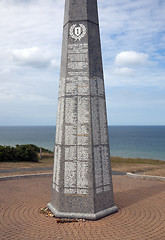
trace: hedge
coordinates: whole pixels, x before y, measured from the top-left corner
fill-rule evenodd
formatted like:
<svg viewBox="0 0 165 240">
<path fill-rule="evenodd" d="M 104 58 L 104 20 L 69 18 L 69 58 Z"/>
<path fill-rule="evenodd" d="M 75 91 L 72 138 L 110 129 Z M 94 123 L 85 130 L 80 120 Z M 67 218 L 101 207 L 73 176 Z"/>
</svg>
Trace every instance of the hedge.
<svg viewBox="0 0 165 240">
<path fill-rule="evenodd" d="M 40 152 L 40 147 L 37 146 L 33 144 L 26 144 L 26 146 L 27 146 L 31 148 L 38 153 Z M 42 152 L 51 153 L 53 152 L 49 150 L 41 147 L 42 151 Z M 16 147 L 17 147 L 20 146 L 18 147 L 25 146 L 25 145 L 18 145 L 17 143 Z"/>
<path fill-rule="evenodd" d="M 0 144 L 0 162 L 4 162 L 9 161 L 7 162 L 18 161 L 23 161 L 38 162 L 38 149 L 36 149 L 36 146 L 31 144 L 27 144 L 29 145 L 16 145 L 16 147 L 6 146 L 1 146 Z"/>
</svg>

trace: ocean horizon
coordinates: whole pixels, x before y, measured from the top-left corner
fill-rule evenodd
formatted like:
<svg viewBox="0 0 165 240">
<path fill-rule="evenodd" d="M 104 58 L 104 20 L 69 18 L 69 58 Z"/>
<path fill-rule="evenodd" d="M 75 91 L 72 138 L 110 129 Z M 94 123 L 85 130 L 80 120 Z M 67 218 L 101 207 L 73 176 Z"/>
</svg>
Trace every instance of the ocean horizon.
<svg viewBox="0 0 165 240">
<path fill-rule="evenodd" d="M 141 125 L 123 125 L 117 126 L 113 125 L 108 127 L 109 133 L 110 150 L 111 156 L 127 157 L 138 158 L 150 159 L 161 160 L 165 161 L 165 125 L 161 126 Z M 32 144 L 52 150 L 54 149 L 55 139 L 55 126 L 0 126 L 0 145 L 7 145 L 14 146 L 17 144 Z"/>
</svg>

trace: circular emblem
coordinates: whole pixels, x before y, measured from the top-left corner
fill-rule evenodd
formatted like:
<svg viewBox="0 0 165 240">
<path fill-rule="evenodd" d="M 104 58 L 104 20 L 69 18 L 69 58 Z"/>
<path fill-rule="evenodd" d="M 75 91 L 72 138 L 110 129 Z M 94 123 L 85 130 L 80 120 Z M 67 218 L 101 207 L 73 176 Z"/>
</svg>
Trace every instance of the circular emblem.
<svg viewBox="0 0 165 240">
<path fill-rule="evenodd" d="M 70 28 L 70 35 L 74 40 L 75 38 L 75 41 L 79 40 L 79 41 L 85 36 L 86 32 L 86 27 L 82 24 L 73 24 Z"/>
</svg>

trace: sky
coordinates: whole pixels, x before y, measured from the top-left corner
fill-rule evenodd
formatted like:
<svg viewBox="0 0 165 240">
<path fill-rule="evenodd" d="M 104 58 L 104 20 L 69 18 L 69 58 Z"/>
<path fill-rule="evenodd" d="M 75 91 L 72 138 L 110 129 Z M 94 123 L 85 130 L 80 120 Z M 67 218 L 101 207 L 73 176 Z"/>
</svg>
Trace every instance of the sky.
<svg viewBox="0 0 165 240">
<path fill-rule="evenodd" d="M 165 125 L 165 0 L 98 0 L 100 28 L 106 95 L 108 120 L 108 125 Z M 0 126 L 29 125 L 56 125 L 56 118 L 59 79 L 63 24 L 64 8 L 65 0 L 0 0 Z"/>
</svg>

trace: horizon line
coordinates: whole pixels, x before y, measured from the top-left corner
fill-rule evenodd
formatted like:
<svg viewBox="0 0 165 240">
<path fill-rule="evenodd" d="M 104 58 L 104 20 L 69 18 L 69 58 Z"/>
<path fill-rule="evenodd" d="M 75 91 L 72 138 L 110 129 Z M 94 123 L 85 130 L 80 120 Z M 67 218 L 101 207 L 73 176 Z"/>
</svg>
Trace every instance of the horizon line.
<svg viewBox="0 0 165 240">
<path fill-rule="evenodd" d="M 108 127 L 115 126 L 113 127 L 118 126 L 165 126 L 165 123 L 164 125 L 162 124 L 108 124 Z M 56 125 L 0 125 L 0 127 L 56 127 Z"/>
</svg>

